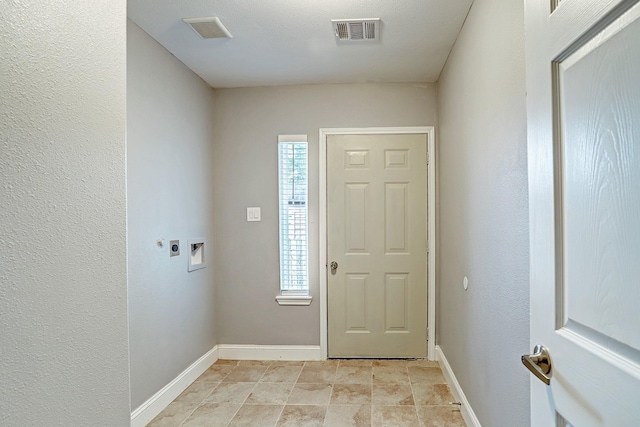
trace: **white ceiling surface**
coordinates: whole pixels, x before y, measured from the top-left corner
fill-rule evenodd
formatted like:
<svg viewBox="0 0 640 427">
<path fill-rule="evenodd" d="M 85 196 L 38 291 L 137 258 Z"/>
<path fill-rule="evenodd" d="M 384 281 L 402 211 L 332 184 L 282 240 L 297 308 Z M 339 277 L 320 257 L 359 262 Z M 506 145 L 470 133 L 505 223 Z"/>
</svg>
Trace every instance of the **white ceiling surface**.
<svg viewBox="0 0 640 427">
<path fill-rule="evenodd" d="M 473 0 L 199 0 L 128 0 L 128 17 L 214 88 L 302 84 L 373 82 L 433 82 L 437 80 Z M 333 33 L 331 19 L 350 19 L 354 18 L 381 18 L 380 42 L 367 42 L 337 43 Z M 233 35 L 232 39 L 201 39 L 181 18 L 217 16 Z"/>
</svg>

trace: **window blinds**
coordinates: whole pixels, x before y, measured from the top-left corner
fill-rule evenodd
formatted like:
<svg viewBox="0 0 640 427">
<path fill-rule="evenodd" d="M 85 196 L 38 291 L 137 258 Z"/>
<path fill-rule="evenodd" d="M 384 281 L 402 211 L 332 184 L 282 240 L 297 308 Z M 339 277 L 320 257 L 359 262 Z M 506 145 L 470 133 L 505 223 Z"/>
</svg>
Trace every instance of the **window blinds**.
<svg viewBox="0 0 640 427">
<path fill-rule="evenodd" d="M 280 293 L 308 294 L 308 217 L 307 206 L 308 170 L 307 135 L 280 135 L 278 141 L 279 179 L 279 225 L 280 247 Z"/>
</svg>

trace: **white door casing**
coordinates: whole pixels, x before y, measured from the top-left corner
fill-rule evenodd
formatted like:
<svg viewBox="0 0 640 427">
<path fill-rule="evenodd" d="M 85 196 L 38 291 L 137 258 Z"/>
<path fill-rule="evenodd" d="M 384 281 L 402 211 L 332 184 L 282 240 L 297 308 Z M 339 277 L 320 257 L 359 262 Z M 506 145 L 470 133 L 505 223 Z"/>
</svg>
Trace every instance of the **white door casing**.
<svg viewBox="0 0 640 427">
<path fill-rule="evenodd" d="M 428 291 L 429 297 L 427 301 L 422 301 L 422 306 L 428 313 L 428 324 L 431 330 L 435 329 L 435 278 L 435 261 L 434 257 L 435 237 L 435 150 L 434 127 L 416 127 L 414 128 L 374 128 L 342 129 L 320 129 L 320 136 L 320 212 L 320 257 L 320 265 L 326 265 L 331 261 L 327 259 L 327 248 L 326 244 L 327 226 L 325 213 L 327 209 L 326 169 L 327 165 L 326 151 L 327 147 L 327 137 L 331 135 L 366 134 L 423 134 L 427 137 L 429 154 L 428 205 L 428 236 L 432 236 L 428 241 L 430 255 L 428 259 Z M 331 270 L 320 268 L 321 346 L 321 353 L 327 355 L 327 275 Z M 428 345 L 428 358 L 435 358 L 435 341 L 432 333 Z"/>
<path fill-rule="evenodd" d="M 551 377 L 549 387 L 531 376 L 531 419 L 533 427 L 564 426 L 640 426 L 640 283 L 640 90 L 640 2 L 620 0 L 563 0 L 557 3 L 546 0 L 526 0 L 526 39 L 531 279 L 531 345 L 540 344 L 548 348 L 551 359 Z"/>
</svg>

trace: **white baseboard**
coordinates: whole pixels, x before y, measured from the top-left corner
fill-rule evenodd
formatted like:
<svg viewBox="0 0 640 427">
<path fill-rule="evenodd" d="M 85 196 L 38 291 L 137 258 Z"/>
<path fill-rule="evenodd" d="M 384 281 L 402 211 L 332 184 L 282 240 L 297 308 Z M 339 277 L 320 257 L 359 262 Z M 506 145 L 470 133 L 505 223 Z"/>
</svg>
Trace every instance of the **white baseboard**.
<svg viewBox="0 0 640 427">
<path fill-rule="evenodd" d="M 461 413 L 468 427 L 481 427 L 480 423 L 469 403 L 448 362 L 440 346 L 436 346 L 436 359 L 439 363 L 443 371 L 443 373 L 451 389 L 452 394 L 455 399 L 461 403 Z"/>
<path fill-rule="evenodd" d="M 320 346 L 303 346 L 281 345 L 244 345 L 222 344 L 218 346 L 220 359 L 243 360 L 282 360 L 286 361 L 321 360 L 325 358 L 321 353 Z"/>
<path fill-rule="evenodd" d="M 218 346 L 217 345 L 197 360 L 169 383 L 131 413 L 131 427 L 144 427 L 164 409 L 192 383 L 214 363 L 218 360 Z"/>
<path fill-rule="evenodd" d="M 251 345 L 222 345 L 216 346 L 200 358 L 154 395 L 132 412 L 131 417 L 131 427 L 144 427 L 164 409 L 206 370 L 219 359 L 246 360 L 281 360 L 288 361 L 321 360 L 325 358 L 321 353 L 320 346 L 281 346 Z"/>
</svg>

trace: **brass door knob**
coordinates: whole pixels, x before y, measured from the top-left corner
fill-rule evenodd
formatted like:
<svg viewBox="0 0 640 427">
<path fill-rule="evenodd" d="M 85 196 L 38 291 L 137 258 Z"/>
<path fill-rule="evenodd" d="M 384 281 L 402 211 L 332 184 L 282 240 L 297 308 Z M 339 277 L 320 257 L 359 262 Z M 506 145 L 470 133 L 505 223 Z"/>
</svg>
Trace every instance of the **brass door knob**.
<svg viewBox="0 0 640 427">
<path fill-rule="evenodd" d="M 552 374 L 551 369 L 552 368 L 550 356 L 548 350 L 544 346 L 537 344 L 533 350 L 534 353 L 530 355 L 523 355 L 521 358 L 523 364 L 539 379 L 547 385 L 549 385 Z"/>
</svg>

